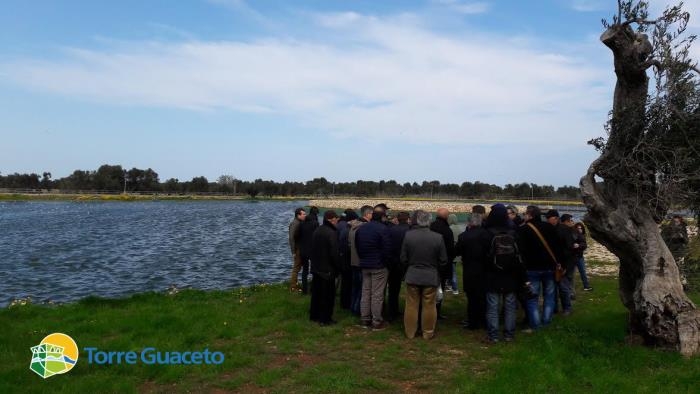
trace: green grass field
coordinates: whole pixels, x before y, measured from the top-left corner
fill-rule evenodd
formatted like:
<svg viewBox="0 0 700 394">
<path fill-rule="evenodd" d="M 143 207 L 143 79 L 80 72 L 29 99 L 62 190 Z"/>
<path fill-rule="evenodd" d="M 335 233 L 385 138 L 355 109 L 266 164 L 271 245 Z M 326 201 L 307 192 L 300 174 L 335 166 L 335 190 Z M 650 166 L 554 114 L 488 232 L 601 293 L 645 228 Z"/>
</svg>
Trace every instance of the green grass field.
<svg viewBox="0 0 700 394">
<path fill-rule="evenodd" d="M 64 393 L 89 392 L 362 392 L 386 391 L 471 392 L 655 392 L 682 393 L 699 391 L 700 357 L 685 359 L 677 354 L 625 343 L 625 311 L 618 300 L 615 279 L 593 277 L 594 292 L 578 291 L 573 315 L 567 318 L 557 317 L 551 326 L 535 334 L 517 333 L 515 342 L 486 345 L 481 342 L 484 332 L 465 332 L 460 325 L 466 303 L 463 295 L 447 295 L 444 311 L 450 319 L 439 324 L 437 337 L 430 341 L 405 339 L 400 322 L 381 332 L 371 332 L 355 326 L 357 320 L 344 310 L 335 310 L 339 325 L 321 328 L 307 319 L 308 296 L 287 293 L 284 285 L 264 285 L 228 291 L 184 291 L 174 295 L 147 293 L 116 300 L 89 298 L 77 303 L 58 306 L 27 305 L 0 310 L 0 325 L 6 332 L 0 339 L 3 366 L 0 370 L 0 393 L 41 392 Z M 149 345 L 163 351 L 222 351 L 227 358 L 220 366 L 89 365 L 84 347 L 113 351 L 139 351 Z M 52 332 L 63 332 L 73 337 L 80 348 L 80 357 L 75 368 L 68 373 L 43 380 L 30 371 L 31 348 Z"/>
</svg>

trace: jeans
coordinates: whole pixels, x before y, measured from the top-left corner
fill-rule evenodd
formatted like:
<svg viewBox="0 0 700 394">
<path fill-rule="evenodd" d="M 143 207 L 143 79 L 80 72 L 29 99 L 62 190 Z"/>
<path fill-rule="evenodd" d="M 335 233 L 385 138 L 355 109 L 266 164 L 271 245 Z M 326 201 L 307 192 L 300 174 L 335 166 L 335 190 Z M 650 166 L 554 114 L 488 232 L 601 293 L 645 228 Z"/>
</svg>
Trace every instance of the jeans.
<svg viewBox="0 0 700 394">
<path fill-rule="evenodd" d="M 361 311 L 362 281 L 362 270 L 358 267 L 352 267 L 352 284 L 351 307 L 351 312 L 354 314 L 359 316 Z"/>
<path fill-rule="evenodd" d="M 499 304 L 502 296 L 504 303 L 504 338 L 510 339 L 514 338 L 516 323 L 516 319 L 517 299 L 515 293 L 506 293 L 486 292 L 486 301 L 487 309 L 486 313 L 487 329 L 489 339 L 499 339 L 499 318 L 500 312 Z"/>
<path fill-rule="evenodd" d="M 543 271 L 527 271 L 527 280 L 531 283 L 532 289 L 535 294 L 540 294 L 540 289 L 542 289 L 544 301 L 542 314 L 540 314 L 539 305 L 539 296 L 528 300 L 527 303 L 527 315 L 530 328 L 534 329 L 538 329 L 543 325 L 547 325 L 551 322 L 554 308 L 556 303 L 555 300 L 555 287 L 554 274 L 552 270 L 545 270 Z"/>
<path fill-rule="evenodd" d="M 587 275 L 586 271 L 585 260 L 583 256 L 577 258 L 576 264 L 583 283 L 583 287 L 586 288 L 590 288 L 590 284 Z"/>
</svg>

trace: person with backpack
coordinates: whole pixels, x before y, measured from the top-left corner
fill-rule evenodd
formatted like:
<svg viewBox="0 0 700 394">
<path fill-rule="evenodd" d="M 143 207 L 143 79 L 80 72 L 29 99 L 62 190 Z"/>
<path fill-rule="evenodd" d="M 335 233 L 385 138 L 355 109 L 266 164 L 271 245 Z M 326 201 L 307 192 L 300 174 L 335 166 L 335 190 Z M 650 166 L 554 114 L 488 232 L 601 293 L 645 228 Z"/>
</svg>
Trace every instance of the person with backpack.
<svg viewBox="0 0 700 394">
<path fill-rule="evenodd" d="M 488 233 L 487 243 L 489 252 L 485 270 L 487 343 L 496 343 L 500 340 L 499 327 L 500 303 L 503 302 L 504 320 L 504 330 L 503 337 L 504 341 L 509 342 L 513 340 L 515 335 L 517 301 L 516 292 L 526 281 L 525 269 L 515 239 L 515 232 L 510 225 L 506 207 L 501 204 L 493 205 L 484 226 Z"/>
</svg>

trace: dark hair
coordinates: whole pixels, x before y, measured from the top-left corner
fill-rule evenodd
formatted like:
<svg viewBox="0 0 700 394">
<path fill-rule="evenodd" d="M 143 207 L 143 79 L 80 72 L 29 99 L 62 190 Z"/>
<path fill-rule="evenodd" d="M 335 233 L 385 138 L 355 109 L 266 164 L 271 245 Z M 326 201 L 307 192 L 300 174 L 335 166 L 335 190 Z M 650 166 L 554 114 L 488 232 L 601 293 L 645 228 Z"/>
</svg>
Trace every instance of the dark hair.
<svg viewBox="0 0 700 394">
<path fill-rule="evenodd" d="M 474 205 L 471 210 L 473 214 L 474 213 L 478 213 L 484 215 L 486 214 L 486 210 L 484 206 L 480 205 Z"/>
<path fill-rule="evenodd" d="M 319 208 L 315 206 L 310 206 L 310 208 L 309 213 L 313 215 L 318 215 L 319 211 Z"/>
<path fill-rule="evenodd" d="M 295 217 L 299 215 L 301 212 L 305 212 L 305 209 L 301 207 L 297 208 L 296 208 L 294 212 L 295 216 Z"/>
<path fill-rule="evenodd" d="M 402 211 L 398 213 L 397 218 L 400 223 L 405 223 L 408 221 L 409 217 L 409 213 L 404 211 Z"/>
<path fill-rule="evenodd" d="M 581 222 L 576 222 L 574 226 L 582 229 L 582 232 L 585 236 L 586 232 L 586 228 L 585 225 Z"/>
<path fill-rule="evenodd" d="M 540 208 L 536 206 L 531 205 L 526 207 L 526 214 L 530 216 L 532 221 L 538 222 L 542 221 Z"/>
<path fill-rule="evenodd" d="M 563 214 L 562 216 L 561 214 L 560 220 L 561 222 L 565 222 L 569 221 L 573 219 L 572 215 L 568 214 Z"/>
</svg>

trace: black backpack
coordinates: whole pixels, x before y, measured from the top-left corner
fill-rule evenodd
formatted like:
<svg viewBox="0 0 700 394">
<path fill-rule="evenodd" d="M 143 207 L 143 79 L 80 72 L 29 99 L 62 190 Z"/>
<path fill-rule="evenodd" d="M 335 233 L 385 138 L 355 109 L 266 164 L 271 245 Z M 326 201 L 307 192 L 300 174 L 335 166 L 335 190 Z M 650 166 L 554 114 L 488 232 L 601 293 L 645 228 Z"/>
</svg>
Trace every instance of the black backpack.
<svg viewBox="0 0 700 394">
<path fill-rule="evenodd" d="M 510 272 L 516 269 L 521 263 L 521 258 L 514 236 L 507 232 L 496 232 L 491 242 L 490 256 L 493 260 L 493 265 L 496 270 Z"/>
</svg>

